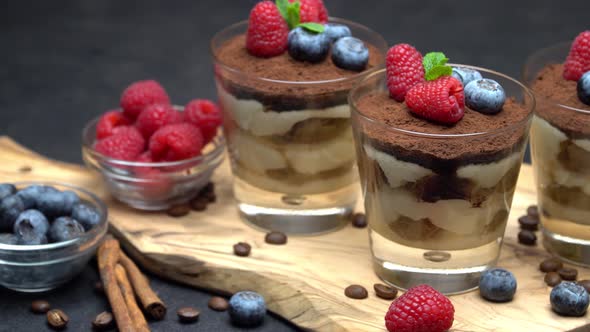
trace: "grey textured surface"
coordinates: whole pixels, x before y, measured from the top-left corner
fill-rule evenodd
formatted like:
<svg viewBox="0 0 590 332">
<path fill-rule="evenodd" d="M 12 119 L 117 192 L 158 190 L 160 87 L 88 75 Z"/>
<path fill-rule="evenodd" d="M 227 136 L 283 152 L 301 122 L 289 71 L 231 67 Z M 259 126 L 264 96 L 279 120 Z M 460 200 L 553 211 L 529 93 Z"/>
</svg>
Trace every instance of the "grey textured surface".
<svg viewBox="0 0 590 332">
<path fill-rule="evenodd" d="M 6 1 L 0 11 L 0 40 L 2 44 L 0 55 L 0 134 L 10 136 L 26 146 L 53 158 L 73 162 L 80 162 L 80 129 L 88 120 L 117 105 L 120 91 L 133 80 L 152 78 L 159 80 L 167 89 L 175 103 L 182 104 L 196 97 L 215 98 L 208 44 L 211 36 L 226 25 L 246 18 L 254 0 L 203 1 L 195 0 L 157 1 L 74 0 L 47 1 Z M 333 16 L 344 17 L 364 24 L 381 33 L 389 43 L 409 42 L 424 52 L 436 50 L 445 52 L 453 62 L 473 64 L 493 69 L 518 77 L 526 56 L 536 49 L 564 40 L 570 40 L 579 32 L 588 27 L 586 17 L 590 9 L 589 1 L 514 0 L 478 1 L 456 0 L 401 1 L 381 0 L 324 0 Z M 166 322 L 152 325 L 154 331 L 231 330 L 226 314 L 210 313 L 205 305 L 209 294 L 156 280 L 155 287 L 171 305 L 172 312 L 179 305 L 193 304 L 202 309 L 201 322 L 193 326 L 180 326 L 170 313 Z M 88 288 L 96 274 L 90 267 L 82 276 L 62 290 L 46 296 L 53 302 L 67 310 L 72 318 L 72 331 L 90 330 L 88 323 L 94 315 L 105 308 L 105 302 L 91 293 Z M 44 320 L 27 312 L 29 300 L 36 297 L 0 290 L 0 331 L 40 331 Z M 290 326 L 270 318 L 261 330 L 274 331 L 291 330 Z"/>
</svg>

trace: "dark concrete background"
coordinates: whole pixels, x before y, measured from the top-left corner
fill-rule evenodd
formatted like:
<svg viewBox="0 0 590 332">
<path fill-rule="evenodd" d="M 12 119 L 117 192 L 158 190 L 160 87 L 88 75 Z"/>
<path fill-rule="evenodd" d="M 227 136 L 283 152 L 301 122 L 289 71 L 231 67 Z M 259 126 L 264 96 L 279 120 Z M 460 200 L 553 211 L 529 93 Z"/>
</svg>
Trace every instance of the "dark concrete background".
<svg viewBox="0 0 590 332">
<path fill-rule="evenodd" d="M 0 135 L 9 135 L 26 146 L 53 158 L 73 162 L 80 162 L 80 134 L 82 126 L 90 119 L 117 105 L 121 90 L 131 82 L 139 79 L 154 78 L 164 85 L 175 103 L 182 104 L 196 97 L 215 98 L 208 44 L 211 36 L 226 25 L 247 18 L 248 12 L 255 0 L 209 0 L 155 1 L 78 0 L 46 1 L 14 0 L 3 2 L 0 16 Z M 590 1 L 512 0 L 479 1 L 467 0 L 380 0 L 325 0 L 332 15 L 360 22 L 381 33 L 389 43 L 410 42 L 422 51 L 444 51 L 452 62 L 471 64 L 491 68 L 519 78 L 524 59 L 534 50 L 560 41 L 572 39 L 579 32 L 588 28 L 587 14 L 590 10 Z M 174 305 L 195 305 L 203 310 L 202 321 L 195 326 L 183 327 L 175 323 L 173 311 L 166 322 L 153 325 L 154 331 L 197 330 L 230 330 L 226 315 L 209 312 L 205 305 L 208 294 L 154 279 L 155 286 L 165 299 Z M 90 294 L 88 288 L 96 273 L 90 267 L 86 273 L 62 290 L 46 295 L 55 303 L 68 309 L 74 325 L 70 330 L 84 330 L 93 315 L 105 307 L 105 301 Z M 38 331 L 43 329 L 42 319 L 27 313 L 27 306 L 32 296 L 0 290 L 0 331 Z M 261 330 L 281 331 L 293 328 L 270 317 Z"/>
</svg>

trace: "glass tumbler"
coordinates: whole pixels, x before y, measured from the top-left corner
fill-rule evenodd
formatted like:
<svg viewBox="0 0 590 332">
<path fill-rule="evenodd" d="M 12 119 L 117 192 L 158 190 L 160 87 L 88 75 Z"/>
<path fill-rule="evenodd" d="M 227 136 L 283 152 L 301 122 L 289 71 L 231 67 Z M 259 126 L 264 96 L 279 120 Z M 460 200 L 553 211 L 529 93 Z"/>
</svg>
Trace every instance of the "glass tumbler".
<svg viewBox="0 0 590 332">
<path fill-rule="evenodd" d="M 386 282 L 400 289 L 407 289 L 419 284 L 427 283 L 445 294 L 460 293 L 477 287 L 481 273 L 495 265 L 498 258 L 524 152 L 526 147 L 534 99 L 528 89 L 517 81 L 502 74 L 476 67 L 457 65 L 478 70 L 483 76 L 500 82 L 508 97 L 513 97 L 522 106 L 519 120 L 487 132 L 471 132 L 454 135 L 412 130 L 399 126 L 390 125 L 385 112 L 379 119 L 371 110 L 377 103 L 365 103 L 362 99 L 377 95 L 385 96 L 379 106 L 388 100 L 385 69 L 369 75 L 351 91 L 352 121 L 361 181 L 369 227 L 373 266 L 378 276 Z"/>
</svg>

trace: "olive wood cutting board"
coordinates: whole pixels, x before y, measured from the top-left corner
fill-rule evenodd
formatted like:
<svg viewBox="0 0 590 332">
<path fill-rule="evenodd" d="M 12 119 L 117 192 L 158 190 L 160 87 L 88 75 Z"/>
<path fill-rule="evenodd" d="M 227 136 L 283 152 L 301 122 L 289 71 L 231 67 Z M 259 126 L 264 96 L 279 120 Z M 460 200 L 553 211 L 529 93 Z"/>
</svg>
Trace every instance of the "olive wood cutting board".
<svg viewBox="0 0 590 332">
<path fill-rule="evenodd" d="M 348 227 L 325 235 L 309 237 L 290 237 L 283 247 L 264 243 L 264 232 L 249 227 L 239 219 L 232 195 L 230 169 L 227 161 L 215 172 L 217 203 L 209 205 L 207 212 L 191 212 L 187 217 L 173 218 L 163 213 L 150 213 L 134 210 L 114 201 L 106 191 L 99 175 L 81 166 L 50 160 L 28 150 L 6 137 L 0 137 L 0 182 L 33 181 L 54 181 L 65 182 L 86 188 L 103 198 L 108 205 L 112 232 L 120 238 L 127 251 L 146 269 L 157 275 L 199 288 L 224 293 L 231 293 L 247 289 L 257 291 L 265 297 L 269 309 L 302 328 L 321 331 L 384 331 L 384 316 L 390 302 L 376 297 L 371 286 L 380 281 L 372 271 L 367 230 Z M 500 304 L 483 301 L 477 291 L 450 297 L 456 309 L 453 331 L 563 331 L 586 325 L 589 321 L 587 316 L 575 318 L 560 317 L 551 311 L 549 301 L 550 288 L 543 282 L 543 275 L 538 269 L 539 262 L 548 256 L 541 246 L 527 247 L 517 244 L 518 216 L 524 214 L 527 207 L 536 201 L 532 170 L 530 166 L 523 166 L 521 172 L 499 265 L 512 271 L 518 279 L 518 289 L 513 302 Z M 355 300 L 344 297 L 344 288 L 351 284 L 361 284 L 369 290 L 369 299 Z M 238 257 L 233 254 L 232 245 L 242 240 L 253 245 L 250 257 Z M 590 269 L 579 268 L 581 278 L 590 278 Z"/>
</svg>

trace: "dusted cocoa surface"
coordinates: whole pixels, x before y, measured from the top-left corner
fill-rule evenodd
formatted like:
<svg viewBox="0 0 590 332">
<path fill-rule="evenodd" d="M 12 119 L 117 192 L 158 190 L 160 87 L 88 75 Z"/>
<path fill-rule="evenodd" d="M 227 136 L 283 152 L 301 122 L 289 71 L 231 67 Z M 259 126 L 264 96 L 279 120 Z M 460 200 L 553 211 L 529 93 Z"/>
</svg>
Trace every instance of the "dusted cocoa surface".
<svg viewBox="0 0 590 332">
<path fill-rule="evenodd" d="M 247 51 L 245 45 L 245 33 L 231 39 L 224 43 L 215 53 L 216 60 L 227 67 L 240 71 L 241 75 L 224 69 L 221 65 L 217 67 L 216 74 L 217 78 L 225 88 L 238 99 L 256 99 L 273 111 L 284 111 L 306 109 L 319 109 L 346 103 L 348 91 L 354 84 L 359 72 L 342 69 L 333 64 L 330 55 L 322 62 L 315 64 L 293 60 L 286 51 L 281 55 L 270 58 L 260 58 L 250 55 Z M 363 74 L 367 73 L 383 64 L 385 50 L 369 44 L 369 63 Z M 337 82 L 318 84 L 288 84 L 264 81 L 256 78 L 263 78 L 267 80 L 298 82 L 341 80 Z"/>
<path fill-rule="evenodd" d="M 454 173 L 457 167 L 467 164 L 488 163 L 503 158 L 517 150 L 525 143 L 528 126 L 522 126 L 517 129 L 502 129 L 521 122 L 529 116 L 530 111 L 521 104 L 512 99 L 506 101 L 503 111 L 495 115 L 486 115 L 472 110 L 466 107 L 463 119 L 454 125 L 450 126 L 438 124 L 417 117 L 412 114 L 404 103 L 400 103 L 390 98 L 386 91 L 375 91 L 365 95 L 358 100 L 356 105 L 360 113 L 384 125 L 413 132 L 442 135 L 453 135 L 468 134 L 498 130 L 498 133 L 490 135 L 479 135 L 475 137 L 429 138 L 414 136 L 395 131 L 390 128 L 376 124 L 365 122 L 361 123 L 362 131 L 372 145 L 385 152 L 395 155 L 398 159 L 419 164 L 440 173 Z"/>
<path fill-rule="evenodd" d="M 590 106 L 585 104 L 580 101 L 577 95 L 577 82 L 573 81 L 565 80 L 562 75 L 563 71 L 563 64 L 551 64 L 542 69 L 534 82 L 533 81 L 532 87 L 537 97 L 537 114 L 565 133 L 572 138 L 590 138 Z M 556 105 L 556 103 L 577 109 L 588 111 L 588 114 L 564 108 Z"/>
</svg>

